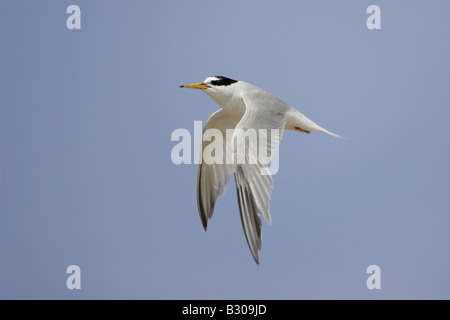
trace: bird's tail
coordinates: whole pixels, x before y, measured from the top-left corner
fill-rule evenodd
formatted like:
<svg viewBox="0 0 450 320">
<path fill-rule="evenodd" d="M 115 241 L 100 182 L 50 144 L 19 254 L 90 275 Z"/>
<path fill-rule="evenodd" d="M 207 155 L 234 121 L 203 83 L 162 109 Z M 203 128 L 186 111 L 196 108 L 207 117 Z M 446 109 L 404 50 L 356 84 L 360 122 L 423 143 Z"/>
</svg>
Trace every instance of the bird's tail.
<svg viewBox="0 0 450 320">
<path fill-rule="evenodd" d="M 327 130 L 320 126 L 300 112 L 293 108 L 287 115 L 286 129 L 291 130 L 305 132 L 307 133 L 312 132 L 322 132 L 330 135 L 337 138 L 343 138 L 343 137 Z"/>
<path fill-rule="evenodd" d="M 345 139 L 345 137 L 339 135 L 329 131 L 319 126 L 317 126 L 321 129 L 319 130 L 317 130 L 317 131 L 325 133 L 337 138 L 341 138 Z"/>
</svg>

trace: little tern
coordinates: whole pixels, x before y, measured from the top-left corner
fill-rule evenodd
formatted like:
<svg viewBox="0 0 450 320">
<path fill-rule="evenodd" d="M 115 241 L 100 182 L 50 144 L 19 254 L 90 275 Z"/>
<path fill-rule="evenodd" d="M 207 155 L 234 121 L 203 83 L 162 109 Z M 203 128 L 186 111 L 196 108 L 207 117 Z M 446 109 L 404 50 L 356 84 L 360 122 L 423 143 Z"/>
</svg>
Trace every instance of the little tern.
<svg viewBox="0 0 450 320">
<path fill-rule="evenodd" d="M 213 76 L 206 78 L 203 82 L 179 86 L 185 88 L 200 89 L 216 102 L 221 108 L 210 116 L 204 127 L 203 134 L 209 129 L 217 129 L 225 136 L 228 129 L 234 130 L 233 132 L 250 129 L 257 130 L 265 129 L 270 130 L 277 129 L 280 133 L 279 138 L 271 140 L 268 147 L 272 153 L 274 149 L 278 147 L 284 129 L 305 133 L 316 132 L 323 132 L 335 137 L 341 137 L 318 125 L 303 114 L 272 94 L 261 89 L 247 82 L 234 80 L 223 76 Z M 269 210 L 269 203 L 273 186 L 271 174 L 262 174 L 267 168 L 267 163 L 240 163 L 236 164 L 219 161 L 208 164 L 204 161 L 199 164 L 197 182 L 197 201 L 199 214 L 203 227 L 206 232 L 208 220 L 212 218 L 216 199 L 224 194 L 230 175 L 234 175 L 236 184 L 237 195 L 241 220 L 247 242 L 255 262 L 259 265 L 259 252 L 261 248 L 261 213 L 269 226 L 271 222 Z M 202 140 L 201 153 L 212 142 L 207 139 Z M 228 149 L 230 143 L 235 143 L 235 135 L 233 135 L 233 142 L 227 141 L 224 146 L 224 154 Z M 251 147 L 245 146 L 248 154 L 252 155 Z"/>
</svg>

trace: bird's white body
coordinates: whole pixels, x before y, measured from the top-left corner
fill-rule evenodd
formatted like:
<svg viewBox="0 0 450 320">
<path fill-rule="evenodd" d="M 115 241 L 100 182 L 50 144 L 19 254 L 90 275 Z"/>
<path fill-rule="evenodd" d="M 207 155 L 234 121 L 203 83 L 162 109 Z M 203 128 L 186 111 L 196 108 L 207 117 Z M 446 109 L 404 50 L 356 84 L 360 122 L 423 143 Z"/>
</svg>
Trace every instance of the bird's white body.
<svg viewBox="0 0 450 320">
<path fill-rule="evenodd" d="M 204 92 L 228 113 L 241 119 L 246 109 L 243 99 L 243 95 L 257 95 L 261 97 L 262 102 L 277 106 L 274 109 L 285 114 L 286 122 L 284 129 L 295 131 L 320 132 L 326 133 L 336 137 L 340 137 L 318 125 L 303 114 L 274 95 L 245 81 L 238 81 L 230 85 L 222 88 L 216 89 L 212 87 L 204 90 Z"/>
<path fill-rule="evenodd" d="M 206 78 L 205 82 L 182 86 L 188 88 L 201 89 L 222 108 L 211 115 L 204 127 L 204 133 L 209 129 L 218 129 L 224 136 L 227 130 L 234 130 L 235 134 L 241 130 L 247 130 L 276 129 L 281 133 L 277 138 L 271 137 L 267 147 L 270 154 L 279 146 L 284 129 L 307 133 L 314 132 L 323 132 L 336 137 L 339 136 L 319 126 L 300 112 L 272 94 L 244 81 L 238 81 L 219 76 Z M 259 215 L 263 215 L 267 223 L 271 223 L 269 208 L 269 203 L 273 186 L 272 178 L 267 172 L 267 163 L 259 161 L 252 163 L 246 163 L 237 164 L 221 163 L 199 164 L 197 187 L 197 198 L 199 213 L 204 229 L 206 230 L 208 220 L 212 217 L 216 200 L 224 194 L 230 175 L 234 175 L 241 218 L 247 242 L 256 262 L 259 263 L 259 252 L 261 248 L 261 219 Z M 230 143 L 243 144 L 248 159 L 256 158 L 253 149 L 235 137 Z M 201 152 L 212 142 L 203 140 Z M 228 152 L 229 145 L 224 145 L 224 153 Z"/>
</svg>

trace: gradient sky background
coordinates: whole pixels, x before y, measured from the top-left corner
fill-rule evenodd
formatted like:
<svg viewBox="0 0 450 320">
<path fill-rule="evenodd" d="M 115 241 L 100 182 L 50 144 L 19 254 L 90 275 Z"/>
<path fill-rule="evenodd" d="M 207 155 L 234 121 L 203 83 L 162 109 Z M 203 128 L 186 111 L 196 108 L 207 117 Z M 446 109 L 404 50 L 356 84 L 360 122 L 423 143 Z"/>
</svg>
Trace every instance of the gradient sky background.
<svg viewBox="0 0 450 320">
<path fill-rule="evenodd" d="M 450 151 L 449 147 L 450 87 L 449 1 L 78 1 L 1 1 L 0 18 L 0 298 L 9 299 L 450 299 Z M 263 246 L 258 267 L 253 261 L 242 230 L 233 179 L 224 197 L 218 200 L 208 231 L 204 232 L 197 212 L 196 189 L 197 165 L 173 165 L 170 155 L 175 143 L 170 140 L 172 131 L 180 127 L 193 131 L 194 120 L 205 121 L 219 107 L 203 92 L 177 88 L 182 84 L 202 81 L 209 75 L 222 75 L 250 82 L 282 98 L 322 126 L 348 138 L 338 139 L 319 133 L 308 135 L 287 131 L 280 148 L 280 164 L 271 201 L 272 226 L 263 225 Z M 370 30 L 366 28 L 366 8 L 372 4 L 380 5 L 382 30 Z M 66 268 L 73 263 L 81 267 L 81 290 L 66 289 Z M 381 290 L 366 289 L 366 268 L 373 263 L 381 268 Z M 73 3 L 81 7 L 81 30 L 66 29 L 67 7 Z"/>
</svg>

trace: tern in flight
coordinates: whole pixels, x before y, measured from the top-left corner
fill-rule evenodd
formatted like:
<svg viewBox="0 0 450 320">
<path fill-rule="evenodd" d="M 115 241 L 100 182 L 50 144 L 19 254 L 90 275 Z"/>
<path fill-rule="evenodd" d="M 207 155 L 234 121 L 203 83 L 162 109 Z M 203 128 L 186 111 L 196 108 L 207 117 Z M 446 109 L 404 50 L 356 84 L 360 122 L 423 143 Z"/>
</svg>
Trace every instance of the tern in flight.
<svg viewBox="0 0 450 320">
<path fill-rule="evenodd" d="M 267 130 L 277 130 L 280 134 L 275 138 L 271 135 L 270 143 L 266 143 L 268 154 L 272 154 L 280 143 L 282 134 L 285 129 L 304 133 L 317 132 L 323 132 L 335 137 L 339 136 L 321 127 L 291 106 L 272 94 L 244 81 L 239 81 L 221 76 L 207 77 L 203 82 L 180 86 L 186 88 L 201 89 L 222 108 L 212 114 L 205 125 L 203 133 L 210 129 L 220 130 L 224 138 L 230 129 L 234 133 L 231 139 L 224 143 L 223 150 L 224 155 L 233 143 L 238 151 L 240 144 L 244 149 L 246 162 L 240 163 L 236 161 L 217 161 L 210 163 L 203 161 L 199 164 L 197 184 L 197 199 L 199 215 L 204 229 L 206 230 L 208 221 L 212 217 L 216 200 L 224 194 L 230 175 L 234 175 L 236 184 L 238 202 L 241 220 L 247 242 L 255 262 L 259 264 L 259 252 L 261 248 L 261 213 L 268 225 L 272 224 L 269 209 L 269 203 L 273 186 L 272 178 L 268 171 L 267 161 L 249 161 L 257 158 L 256 150 L 241 140 L 237 141 L 238 136 L 237 132 L 244 132 L 251 129 L 257 132 L 267 132 Z M 201 153 L 212 142 L 207 139 L 202 140 Z"/>
</svg>

